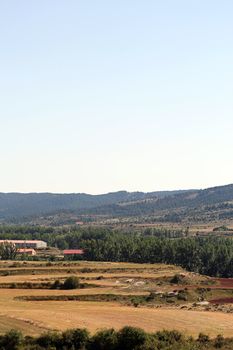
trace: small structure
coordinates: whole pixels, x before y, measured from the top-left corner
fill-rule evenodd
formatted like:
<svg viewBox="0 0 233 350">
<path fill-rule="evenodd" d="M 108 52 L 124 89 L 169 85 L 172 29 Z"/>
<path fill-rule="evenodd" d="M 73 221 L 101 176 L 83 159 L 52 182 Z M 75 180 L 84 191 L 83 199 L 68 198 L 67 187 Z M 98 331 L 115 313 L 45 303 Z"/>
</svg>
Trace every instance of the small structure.
<svg viewBox="0 0 233 350">
<path fill-rule="evenodd" d="M 84 250 L 80 249 L 68 249 L 63 251 L 64 256 L 73 255 L 82 255 L 84 254 Z"/>
<path fill-rule="evenodd" d="M 79 226 L 83 225 L 84 224 L 83 221 L 76 221 L 75 224 Z"/>
<path fill-rule="evenodd" d="M 27 255 L 34 256 L 36 255 L 36 251 L 32 248 L 20 248 L 17 250 L 17 254 L 19 254 L 23 255 L 23 254 Z"/>
</svg>

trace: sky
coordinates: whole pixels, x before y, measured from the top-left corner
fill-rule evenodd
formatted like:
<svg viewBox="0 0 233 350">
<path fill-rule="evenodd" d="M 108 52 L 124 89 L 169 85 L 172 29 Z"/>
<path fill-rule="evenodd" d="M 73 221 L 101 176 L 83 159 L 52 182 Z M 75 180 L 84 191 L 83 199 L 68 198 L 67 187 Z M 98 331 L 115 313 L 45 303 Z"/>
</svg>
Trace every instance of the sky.
<svg viewBox="0 0 233 350">
<path fill-rule="evenodd" d="M 83 192 L 95 194 L 121 190 L 136 191 L 147 191 L 196 188 L 202 188 L 233 183 L 233 4 L 232 0 L 83 0 L 9 0 L 0 0 L 0 192 Z"/>
</svg>

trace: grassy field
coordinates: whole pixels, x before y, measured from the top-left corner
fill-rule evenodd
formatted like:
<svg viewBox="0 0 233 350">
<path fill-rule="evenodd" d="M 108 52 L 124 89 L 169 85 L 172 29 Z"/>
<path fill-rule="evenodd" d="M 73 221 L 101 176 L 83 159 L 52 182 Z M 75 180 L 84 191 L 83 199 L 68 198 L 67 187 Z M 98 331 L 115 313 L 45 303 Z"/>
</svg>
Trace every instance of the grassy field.
<svg viewBox="0 0 233 350">
<path fill-rule="evenodd" d="M 229 295 L 233 291 L 220 289 L 219 281 L 216 282 L 207 277 L 189 273 L 178 267 L 159 264 L 152 265 L 146 264 L 113 263 L 93 262 L 63 263 L 28 263 L 0 262 L 0 332 L 3 333 L 12 328 L 20 329 L 24 334 L 33 335 L 42 333 L 45 329 L 54 330 L 62 330 L 75 327 L 87 327 L 92 333 L 98 329 L 113 327 L 118 329 L 125 325 L 130 325 L 143 328 L 148 331 L 155 331 L 163 329 L 176 329 L 191 335 L 196 335 L 200 332 L 205 332 L 211 336 L 215 336 L 220 333 L 226 336 L 232 335 L 233 313 L 205 308 L 194 308 L 190 306 L 196 296 L 214 298 Z M 63 281 L 70 275 L 75 275 L 87 284 L 87 288 L 71 290 L 33 289 L 33 283 L 53 282 L 57 279 Z M 156 292 L 161 292 L 161 296 L 157 296 L 149 303 L 143 303 L 135 306 L 130 303 L 118 301 L 119 296 L 134 296 L 134 298 L 145 298 Z M 69 301 L 65 300 L 55 301 L 35 301 L 39 297 L 53 297 L 76 296 L 88 296 L 89 301 Z M 180 289 L 188 296 L 187 300 L 179 300 L 162 296 L 168 293 Z M 96 301 L 96 295 L 117 295 L 116 301 Z M 171 283 L 170 279 L 175 275 L 182 275 L 181 283 L 177 284 Z M 17 289 L 17 283 L 28 282 L 32 284 L 26 289 Z M 34 301 L 27 301 L 20 299 L 24 297 L 35 297 Z M 6 283 L 14 283 L 13 288 L 4 288 Z M 200 290 L 199 294 L 195 291 L 198 286 Z M 88 288 L 88 283 L 93 286 Z"/>
</svg>

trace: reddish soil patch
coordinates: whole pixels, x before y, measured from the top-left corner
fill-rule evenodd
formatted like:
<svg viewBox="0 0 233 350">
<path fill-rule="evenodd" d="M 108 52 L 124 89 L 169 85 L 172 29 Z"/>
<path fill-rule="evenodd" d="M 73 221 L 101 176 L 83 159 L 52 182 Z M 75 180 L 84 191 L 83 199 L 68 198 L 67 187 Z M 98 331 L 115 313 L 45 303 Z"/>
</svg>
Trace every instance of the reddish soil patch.
<svg viewBox="0 0 233 350">
<path fill-rule="evenodd" d="M 185 287 L 189 289 L 203 288 L 207 288 L 216 290 L 221 289 L 233 289 L 233 278 L 212 278 L 212 282 L 213 281 L 217 284 L 212 285 L 204 284 L 201 285 L 199 284 L 187 285 L 179 286 L 175 289 L 184 289 Z"/>
<path fill-rule="evenodd" d="M 210 303 L 215 304 L 221 304 L 232 303 L 233 305 L 233 297 L 229 298 L 222 298 L 210 300 Z"/>
<path fill-rule="evenodd" d="M 219 283 L 222 288 L 227 289 L 233 289 L 233 278 L 215 278 L 214 280 Z"/>
</svg>

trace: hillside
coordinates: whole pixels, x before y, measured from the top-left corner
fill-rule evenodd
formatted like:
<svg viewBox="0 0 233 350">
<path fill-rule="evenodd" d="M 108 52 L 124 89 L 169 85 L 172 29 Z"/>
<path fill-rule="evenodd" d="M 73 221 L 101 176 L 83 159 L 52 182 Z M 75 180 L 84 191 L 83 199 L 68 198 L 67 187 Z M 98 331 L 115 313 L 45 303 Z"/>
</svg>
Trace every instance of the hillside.
<svg viewBox="0 0 233 350">
<path fill-rule="evenodd" d="M 197 209 L 208 210 L 216 209 L 219 207 L 223 209 L 233 209 L 233 185 L 225 185 L 227 186 L 222 186 L 210 188 L 202 190 L 192 190 L 173 194 L 168 196 L 168 195 L 161 197 L 150 197 L 147 193 L 147 198 L 133 202 L 122 202 L 114 204 L 111 208 L 106 206 L 96 208 L 92 211 L 100 214 L 104 214 L 111 211 L 118 215 L 123 215 L 127 216 L 134 215 L 151 215 L 155 214 L 159 211 L 167 210 L 170 212 L 177 209 L 188 210 Z"/>
<path fill-rule="evenodd" d="M 145 193 L 141 192 L 131 192 L 122 191 L 99 195 L 81 194 L 63 194 L 41 193 L 31 193 L 27 194 L 17 193 L 0 193 L 0 220 L 5 221 L 13 219 L 26 218 L 30 216 L 39 216 L 54 215 L 58 213 L 69 213 L 73 215 L 102 215 L 112 217 L 120 217 L 147 216 L 152 217 L 154 221 L 163 221 L 178 222 L 188 218 L 196 221 L 204 219 L 206 220 L 217 219 L 233 219 L 233 184 L 230 185 L 221 186 L 200 190 L 176 191 L 165 191 Z"/>
<path fill-rule="evenodd" d="M 102 207 L 107 208 L 112 205 L 120 203 L 135 203 L 149 199 L 158 200 L 156 199 L 172 196 L 178 193 L 182 193 L 187 191 L 161 191 L 148 193 L 120 191 L 111 193 L 98 195 L 92 195 L 83 193 L 75 194 L 64 194 L 42 193 L 0 193 L 0 220 L 11 218 L 28 217 L 28 216 L 52 214 L 59 211 L 89 212 L 89 210 L 95 208 L 95 211 Z"/>
</svg>

